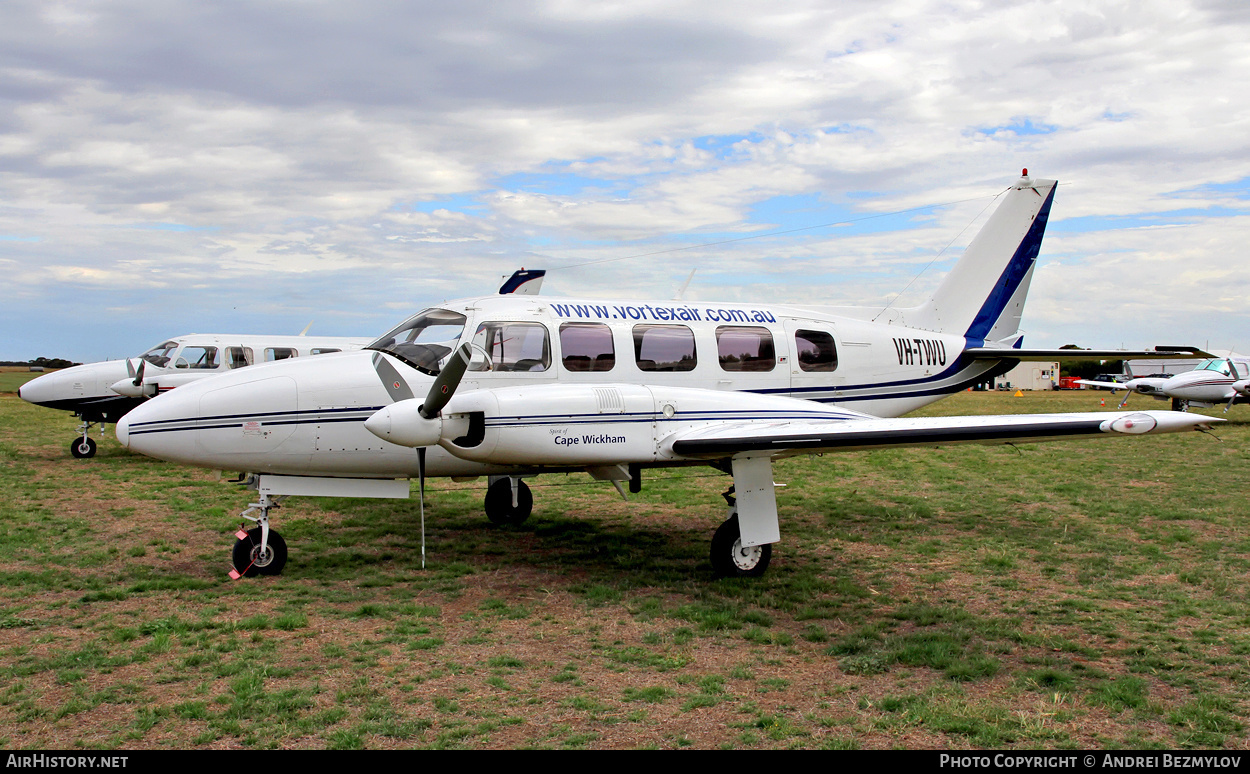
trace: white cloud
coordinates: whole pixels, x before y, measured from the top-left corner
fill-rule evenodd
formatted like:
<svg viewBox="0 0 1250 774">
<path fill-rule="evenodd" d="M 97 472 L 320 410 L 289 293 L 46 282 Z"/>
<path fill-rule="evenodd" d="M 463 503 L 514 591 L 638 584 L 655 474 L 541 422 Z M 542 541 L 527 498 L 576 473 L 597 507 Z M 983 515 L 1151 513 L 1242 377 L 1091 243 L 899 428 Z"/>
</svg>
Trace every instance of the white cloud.
<svg viewBox="0 0 1250 774">
<path fill-rule="evenodd" d="M 489 3 L 291 2 L 168 3 L 11 0 L 0 33 L 0 257 L 10 289 L 0 358 L 63 355 L 84 359 L 130 354 L 148 345 L 154 318 L 176 330 L 203 329 L 215 319 L 284 331 L 309 309 L 339 308 L 336 334 L 370 334 L 424 303 L 491 290 L 497 277 L 523 265 L 556 267 L 630 255 L 655 255 L 551 273 L 545 287 L 586 295 L 629 290 L 667 298 L 693 265 L 700 266 L 691 294 L 872 304 L 900 291 L 983 208 L 985 199 L 914 215 L 907 231 L 865 234 L 848 227 L 671 252 L 674 247 L 993 194 L 1021 168 L 1062 180 L 1026 317 L 1032 344 L 1132 342 L 1151 332 L 1229 338 L 1242 321 L 1237 230 L 1244 227 L 1245 190 L 1226 186 L 1250 179 L 1244 147 L 1250 104 L 1242 84 L 1250 57 L 1243 44 L 1250 16 L 1239 3 L 1150 0 L 1088 4 L 1041 2 L 790 2 L 774 8 L 746 2 Z M 797 197 L 811 211 L 751 213 L 776 197 Z M 955 253 L 946 253 L 907 290 L 922 294 Z M 1080 233 L 1062 230 L 1074 218 L 1083 218 Z"/>
</svg>

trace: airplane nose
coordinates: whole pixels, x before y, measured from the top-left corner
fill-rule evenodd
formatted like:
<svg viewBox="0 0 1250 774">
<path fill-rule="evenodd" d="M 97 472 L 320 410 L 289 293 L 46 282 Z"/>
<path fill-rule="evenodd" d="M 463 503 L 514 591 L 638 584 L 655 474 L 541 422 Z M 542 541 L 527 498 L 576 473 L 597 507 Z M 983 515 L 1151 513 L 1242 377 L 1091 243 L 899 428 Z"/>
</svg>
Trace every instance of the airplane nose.
<svg viewBox="0 0 1250 774">
<path fill-rule="evenodd" d="M 56 397 L 53 393 L 61 380 L 59 373 L 52 373 L 37 377 L 19 386 L 18 395 L 24 401 L 35 404 L 40 404 L 51 400 Z"/>
<path fill-rule="evenodd" d="M 129 432 L 130 422 L 127 415 L 120 418 L 115 425 L 115 435 L 122 446 L 129 448 Z"/>
</svg>

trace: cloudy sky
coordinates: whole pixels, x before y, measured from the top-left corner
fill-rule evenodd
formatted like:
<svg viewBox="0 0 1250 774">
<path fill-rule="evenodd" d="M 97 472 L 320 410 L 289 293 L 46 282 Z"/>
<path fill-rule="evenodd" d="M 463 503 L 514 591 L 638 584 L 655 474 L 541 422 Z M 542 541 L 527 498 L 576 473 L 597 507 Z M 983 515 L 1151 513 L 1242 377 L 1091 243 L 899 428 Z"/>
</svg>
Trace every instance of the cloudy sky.
<svg viewBox="0 0 1250 774">
<path fill-rule="evenodd" d="M 297 333 L 375 335 L 429 303 L 492 291 L 516 267 L 547 268 L 545 294 L 669 299 L 695 267 L 689 300 L 876 304 L 919 302 L 958 255 L 987 208 L 1023 169 L 1062 181 L 1024 319 L 1026 345 L 1143 346 L 1177 343 L 1250 351 L 1250 151 L 1250 6 L 1242 0 L 1134 0 L 1130 2 L 818 1 L 513 2 L 6 0 L 0 8 L 0 360 L 58 356 L 87 361 L 136 355 L 166 337 L 188 332 Z"/>
</svg>

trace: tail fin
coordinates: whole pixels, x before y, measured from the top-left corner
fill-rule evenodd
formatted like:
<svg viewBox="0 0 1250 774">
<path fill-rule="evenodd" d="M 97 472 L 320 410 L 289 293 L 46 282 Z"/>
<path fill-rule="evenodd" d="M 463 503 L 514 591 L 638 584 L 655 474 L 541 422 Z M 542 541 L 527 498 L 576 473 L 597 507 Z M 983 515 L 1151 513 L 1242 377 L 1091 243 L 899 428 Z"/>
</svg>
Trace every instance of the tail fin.
<svg viewBox="0 0 1250 774">
<path fill-rule="evenodd" d="M 907 324 L 965 336 L 974 347 L 986 342 L 1003 342 L 1018 333 L 1021 314 L 1049 215 L 1057 180 L 1030 180 L 1025 169 L 1023 176 L 1017 181 L 928 302 L 906 313 Z"/>
</svg>

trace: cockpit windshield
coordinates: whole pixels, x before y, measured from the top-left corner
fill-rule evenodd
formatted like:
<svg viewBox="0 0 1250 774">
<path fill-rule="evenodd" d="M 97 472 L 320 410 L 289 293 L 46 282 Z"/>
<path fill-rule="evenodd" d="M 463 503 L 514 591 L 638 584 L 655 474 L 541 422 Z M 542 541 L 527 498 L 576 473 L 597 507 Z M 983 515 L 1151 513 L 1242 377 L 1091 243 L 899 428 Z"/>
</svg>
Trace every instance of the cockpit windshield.
<svg viewBox="0 0 1250 774">
<path fill-rule="evenodd" d="M 172 341 L 168 341 L 158 345 L 142 355 L 141 359 L 157 367 L 165 367 L 169 362 L 170 358 L 176 350 L 178 346 L 177 342 Z"/>
<path fill-rule="evenodd" d="M 1230 367 L 1230 361 L 1223 358 L 1217 358 L 1204 361 L 1197 366 L 1194 370 L 1208 370 L 1217 372 L 1227 376 L 1233 376 Z"/>
<path fill-rule="evenodd" d="M 466 322 L 466 316 L 448 310 L 440 309 L 428 309 L 417 314 L 369 345 L 366 349 L 378 350 L 394 355 L 415 368 L 430 375 L 435 375 L 441 370 L 441 362 L 453 351 L 463 332 Z"/>
</svg>

